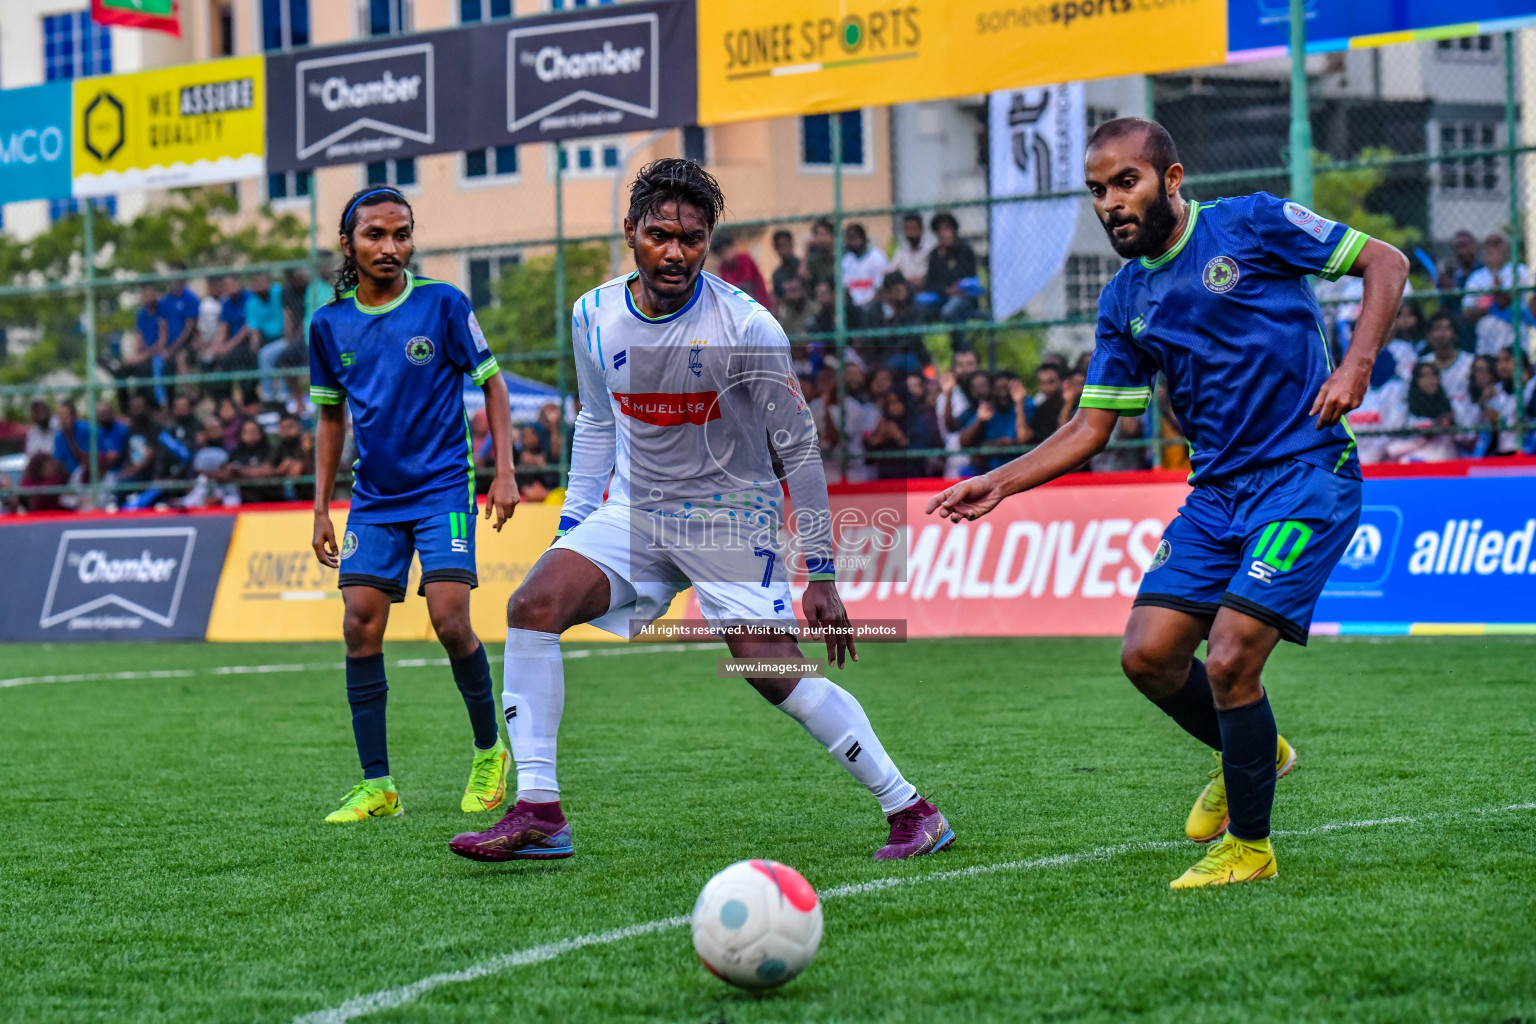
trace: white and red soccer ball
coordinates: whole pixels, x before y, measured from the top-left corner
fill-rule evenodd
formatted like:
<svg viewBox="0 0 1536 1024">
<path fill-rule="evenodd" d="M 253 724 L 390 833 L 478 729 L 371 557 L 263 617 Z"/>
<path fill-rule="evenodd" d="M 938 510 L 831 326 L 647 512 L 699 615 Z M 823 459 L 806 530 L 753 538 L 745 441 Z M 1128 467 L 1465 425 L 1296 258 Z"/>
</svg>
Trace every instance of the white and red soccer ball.
<svg viewBox="0 0 1536 1024">
<path fill-rule="evenodd" d="M 736 863 L 716 874 L 703 888 L 692 911 L 692 932 L 695 949 L 707 969 L 721 979 L 744 988 L 765 989 L 785 983 L 800 973 L 813 959 L 822 937 L 823 921 L 819 897 L 808 881 L 791 867 L 772 861 L 755 859 Z"/>
</svg>

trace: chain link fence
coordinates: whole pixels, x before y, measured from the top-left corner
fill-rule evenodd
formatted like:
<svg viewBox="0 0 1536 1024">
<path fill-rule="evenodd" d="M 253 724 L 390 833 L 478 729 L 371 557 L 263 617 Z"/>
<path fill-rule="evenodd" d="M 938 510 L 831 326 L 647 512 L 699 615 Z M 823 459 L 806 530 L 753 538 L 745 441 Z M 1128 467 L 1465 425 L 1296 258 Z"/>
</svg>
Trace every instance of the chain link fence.
<svg viewBox="0 0 1536 1024">
<path fill-rule="evenodd" d="M 781 318 L 821 431 L 829 480 L 955 476 L 983 470 L 1035 445 L 1073 414 L 1092 345 L 1097 295 L 1119 266 L 1084 193 L 1075 188 L 1018 199 L 988 196 L 986 104 L 961 100 L 891 109 L 892 148 L 875 169 L 892 177 L 891 204 L 859 209 L 842 203 L 845 117 L 823 118 L 836 200 L 822 212 L 809 203 L 771 218 L 721 224 L 735 249 L 715 252 L 709 268 L 754 293 Z M 0 505 L 8 509 L 307 498 L 313 485 L 300 320 L 326 297 L 327 256 L 302 226 L 267 221 L 190 240 L 186 270 L 142 254 L 156 249 L 129 228 L 88 212 L 36 243 L 0 248 L 0 400 L 8 427 L 0 442 Z M 1402 248 L 1413 265 L 1410 288 L 1365 406 L 1352 416 L 1365 462 L 1536 454 L 1530 352 L 1536 333 L 1525 223 L 1536 128 L 1525 125 L 1536 44 L 1513 32 L 1311 55 L 1307 63 L 1316 210 Z M 625 266 L 618 238 L 596 235 L 514 240 L 493 247 L 420 249 L 417 263 L 460 278 L 505 369 L 527 380 L 518 464 L 520 482 L 539 492 L 559 486 L 568 457 L 574 374 L 569 345 L 569 301 Z M 1146 113 L 1164 122 L 1180 147 L 1189 199 L 1289 190 L 1290 62 L 1279 60 L 1084 84 L 1085 131 L 1114 116 Z M 1063 266 L 1016 315 L 992 317 L 990 212 L 1032 201 L 1067 206 Z M 1145 416 L 1123 418 L 1115 440 L 1091 469 L 1187 468 L 1187 448 L 1163 390 Z M 289 290 L 283 332 L 205 360 L 219 333 L 220 304 L 208 296 L 262 285 L 261 273 Z M 148 363 L 134 345 L 146 285 L 158 294 L 189 280 L 199 316 L 180 355 Z M 1360 299 L 1358 278 L 1315 283 L 1336 357 L 1347 347 Z M 241 446 L 245 419 L 262 428 Z M 958 237 L 930 252 L 952 224 Z"/>
</svg>

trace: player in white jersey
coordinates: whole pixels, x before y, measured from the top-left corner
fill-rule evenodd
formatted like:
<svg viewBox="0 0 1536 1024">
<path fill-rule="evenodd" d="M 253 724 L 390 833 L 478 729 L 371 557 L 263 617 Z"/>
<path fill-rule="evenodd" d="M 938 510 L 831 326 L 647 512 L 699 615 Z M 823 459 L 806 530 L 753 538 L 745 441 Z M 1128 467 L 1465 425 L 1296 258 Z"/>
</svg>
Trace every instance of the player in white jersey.
<svg viewBox="0 0 1536 1024">
<path fill-rule="evenodd" d="M 713 228 L 725 205 L 717 182 L 693 161 L 667 158 L 643 168 L 633 184 L 625 232 L 638 269 L 583 295 L 573 309 L 573 338 L 582 406 L 573 437 L 570 479 L 558 537 L 509 601 L 503 704 L 518 770 L 518 802 L 493 829 L 453 837 L 452 852 L 475 860 L 552 859 L 572 854 L 570 828 L 560 808 L 554 753 L 565 694 L 559 636 L 584 621 L 630 639 L 667 610 L 676 594 L 693 585 L 702 614 L 736 658 L 804 659 L 792 632 L 795 619 L 786 560 L 803 557 L 810 581 L 801 600 L 804 619 L 812 628 L 829 628 L 828 660 L 858 659 L 835 583 L 828 497 L 813 422 L 798 386 L 785 334 L 771 314 L 744 293 L 703 270 Z M 889 838 L 876 859 L 900 859 L 944 849 L 954 835 L 943 815 L 920 795 L 893 764 L 855 697 L 823 676 L 747 677 L 760 694 L 795 719 L 876 797 L 889 822 Z M 798 550 L 784 544 L 785 490 L 772 463 L 777 454 L 794 511 Z"/>
</svg>

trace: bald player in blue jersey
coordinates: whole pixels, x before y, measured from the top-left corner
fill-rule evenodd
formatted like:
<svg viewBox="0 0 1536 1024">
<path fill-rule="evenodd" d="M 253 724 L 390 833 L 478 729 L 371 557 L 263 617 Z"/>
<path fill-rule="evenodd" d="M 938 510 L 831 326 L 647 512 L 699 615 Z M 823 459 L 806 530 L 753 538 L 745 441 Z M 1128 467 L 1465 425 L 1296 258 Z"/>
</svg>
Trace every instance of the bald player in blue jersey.
<svg viewBox="0 0 1536 1024">
<path fill-rule="evenodd" d="M 370 188 L 353 195 L 342 212 L 339 243 L 343 259 L 333 301 L 315 311 L 310 326 L 311 399 L 318 406 L 314 550 L 321 563 L 337 570 L 345 608 L 346 685 L 363 777 L 326 821 L 349 823 L 403 813 L 388 761 L 385 722 L 388 686 L 381 647 L 391 604 L 404 601 L 414 555 L 422 564 L 419 588 L 469 714 L 474 742 L 471 771 L 460 805 L 465 812 L 484 812 L 502 803 L 510 755 L 493 700 L 488 658 L 469 621 L 470 590 L 477 585 L 475 554 L 476 496 L 474 461 L 463 395 L 466 376 L 483 389 L 496 466 L 484 513 L 499 532 L 518 501 L 512 464 L 512 433 L 508 389 L 466 297 L 453 285 L 412 275 L 408 268 L 414 251 L 412 211 L 405 197 L 393 188 Z M 350 411 L 357 455 L 345 534 L 339 544 L 328 512 Z"/>
<path fill-rule="evenodd" d="M 1127 262 L 1100 296 L 1096 344 L 1078 411 L 1069 424 L 1023 457 L 936 494 L 926 508 L 956 522 L 977 519 L 1006 498 L 1076 469 L 1109 443 L 1120 415 L 1141 415 L 1151 400 L 1158 372 L 1166 378 L 1171 406 L 1189 442 L 1193 488 L 1151 560 L 1126 628 L 1120 663 L 1132 683 L 1180 726 L 1216 751 L 1217 768 L 1185 824 L 1195 841 L 1222 840 L 1171 886 L 1181 888 L 1265 879 L 1277 873 L 1269 825 L 1276 779 L 1295 765 L 1295 752 L 1278 733 L 1260 673 L 1280 639 L 1306 644 L 1313 610 L 1326 580 L 1355 532 L 1361 505 L 1359 460 L 1345 414 L 1359 406 L 1403 294 L 1409 263 L 1396 248 L 1267 193 L 1210 202 L 1187 200 L 1179 193 L 1184 173 L 1171 138 L 1157 122 L 1121 117 L 1097 128 L 1085 154 L 1086 184 L 1112 246 Z M 1345 275 L 1363 277 L 1363 304 L 1349 348 L 1335 368 L 1308 277 Z M 1202 640 L 1208 643 L 1205 663 L 1194 656 Z"/>
</svg>

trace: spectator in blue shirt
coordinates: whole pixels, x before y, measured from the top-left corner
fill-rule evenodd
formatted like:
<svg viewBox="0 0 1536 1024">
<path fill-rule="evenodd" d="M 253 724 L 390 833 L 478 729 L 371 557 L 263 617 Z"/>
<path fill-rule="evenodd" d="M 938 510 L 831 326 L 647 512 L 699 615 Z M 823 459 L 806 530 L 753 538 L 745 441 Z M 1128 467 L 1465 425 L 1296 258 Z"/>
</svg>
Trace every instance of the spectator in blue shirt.
<svg viewBox="0 0 1536 1024">
<path fill-rule="evenodd" d="M 162 309 L 163 302 L 156 288 L 150 284 L 141 287 L 141 305 L 136 314 L 135 321 L 134 342 L 131 347 L 124 345 L 120 358 L 102 360 L 112 375 L 119 380 L 135 377 L 161 376 L 168 351 L 167 326 Z M 120 392 L 120 398 L 126 402 L 127 392 Z"/>
<path fill-rule="evenodd" d="M 264 373 L 260 383 L 260 393 L 267 402 L 279 401 L 279 395 L 271 373 L 291 344 L 287 336 L 282 286 L 273 282 L 269 274 L 260 271 L 252 276 L 252 288 L 246 292 L 245 309 L 246 330 L 252 347 L 256 350 L 258 366 Z"/>
<path fill-rule="evenodd" d="M 251 341 L 252 335 L 246 331 L 247 321 L 246 313 L 248 292 L 242 288 L 234 275 L 225 276 L 221 284 L 221 306 L 218 325 L 213 341 L 203 355 L 204 370 L 225 372 L 256 368 L 256 351 Z M 232 383 L 228 381 L 209 383 L 208 392 L 218 398 L 232 393 Z"/>
<path fill-rule="evenodd" d="M 159 311 L 166 324 L 167 354 L 181 373 L 188 372 L 186 358 L 196 331 L 196 323 L 200 299 L 189 287 L 184 278 L 176 278 L 169 283 L 166 293 L 159 301 Z M 173 270 L 183 269 L 173 265 Z"/>
<path fill-rule="evenodd" d="M 90 426 L 79 420 L 72 403 L 66 401 L 59 406 L 59 434 L 55 446 L 55 456 L 71 474 L 72 479 L 89 462 Z M 102 401 L 97 404 L 97 443 L 99 478 L 107 479 L 118 469 L 128 438 L 128 429 L 115 415 L 110 402 Z"/>
</svg>

